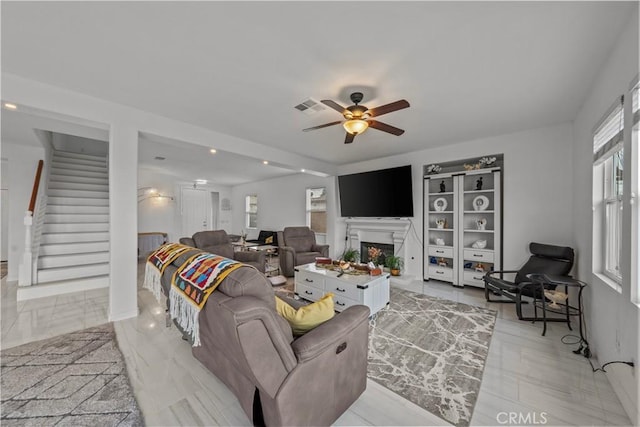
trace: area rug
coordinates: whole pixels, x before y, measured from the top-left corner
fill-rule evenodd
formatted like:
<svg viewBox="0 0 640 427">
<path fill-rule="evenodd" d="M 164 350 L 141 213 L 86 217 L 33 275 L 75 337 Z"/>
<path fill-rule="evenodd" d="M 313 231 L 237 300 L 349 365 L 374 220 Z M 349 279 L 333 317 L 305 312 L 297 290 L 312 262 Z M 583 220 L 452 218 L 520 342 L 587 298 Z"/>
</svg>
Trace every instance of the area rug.
<svg viewBox="0 0 640 427">
<path fill-rule="evenodd" d="M 108 324 L 4 350 L 0 353 L 1 361 L 1 414 L 0 425 L 5 426 L 143 426 L 144 421 L 129 383 L 123 357 L 117 345 L 112 324 Z"/>
<path fill-rule="evenodd" d="M 394 392 L 432 413 L 457 426 L 468 426 L 476 403 L 496 317 L 495 311 L 397 289 L 391 287 L 391 304 L 370 321 L 370 335 L 368 377 Z"/>
</svg>

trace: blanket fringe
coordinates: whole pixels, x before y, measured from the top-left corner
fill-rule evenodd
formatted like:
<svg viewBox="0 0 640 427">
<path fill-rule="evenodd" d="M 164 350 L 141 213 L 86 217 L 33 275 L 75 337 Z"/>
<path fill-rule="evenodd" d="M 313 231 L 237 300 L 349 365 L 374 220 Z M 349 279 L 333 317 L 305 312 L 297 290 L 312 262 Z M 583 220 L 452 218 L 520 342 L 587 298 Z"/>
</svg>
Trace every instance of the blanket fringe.
<svg viewBox="0 0 640 427">
<path fill-rule="evenodd" d="M 157 300 L 158 302 L 162 302 L 161 282 L 161 274 L 159 270 L 151 263 L 147 261 L 145 268 L 145 275 L 143 285 L 143 287 L 151 291 Z"/>
<path fill-rule="evenodd" d="M 185 332 L 189 333 L 193 341 L 193 347 L 201 346 L 199 335 L 199 323 L 198 319 L 199 311 L 197 307 L 183 297 L 172 287 L 170 290 L 170 310 L 171 318 L 176 320 L 178 324 Z"/>
</svg>

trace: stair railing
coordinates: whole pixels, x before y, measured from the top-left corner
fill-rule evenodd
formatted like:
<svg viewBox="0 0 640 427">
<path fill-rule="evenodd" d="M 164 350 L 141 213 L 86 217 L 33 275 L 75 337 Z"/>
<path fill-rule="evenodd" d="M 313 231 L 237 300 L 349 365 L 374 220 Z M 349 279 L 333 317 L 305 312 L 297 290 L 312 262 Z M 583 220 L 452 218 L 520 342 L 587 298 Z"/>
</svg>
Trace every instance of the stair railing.
<svg viewBox="0 0 640 427">
<path fill-rule="evenodd" d="M 37 167 L 31 196 L 28 208 L 25 214 L 24 220 L 25 230 L 25 247 L 22 262 L 19 268 L 19 275 L 18 286 L 31 286 L 33 282 L 33 273 L 34 269 L 33 260 L 33 243 L 34 243 L 32 231 L 34 213 L 38 204 L 38 195 L 41 184 L 41 178 L 44 161 L 40 160 Z"/>
</svg>

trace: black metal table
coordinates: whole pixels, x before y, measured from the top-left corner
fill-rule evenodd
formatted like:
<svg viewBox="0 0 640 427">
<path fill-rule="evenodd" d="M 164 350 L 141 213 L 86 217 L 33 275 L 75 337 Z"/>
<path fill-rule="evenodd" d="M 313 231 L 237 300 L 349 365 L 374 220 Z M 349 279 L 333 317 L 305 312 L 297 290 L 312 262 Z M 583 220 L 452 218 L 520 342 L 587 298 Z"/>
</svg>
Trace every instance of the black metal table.
<svg viewBox="0 0 640 427">
<path fill-rule="evenodd" d="M 587 284 L 579 280 L 566 276 L 542 274 L 529 274 L 528 276 L 533 283 L 540 286 L 541 298 L 534 297 L 534 302 L 535 317 L 537 317 L 537 308 L 542 309 L 543 329 L 542 335 L 546 335 L 547 320 L 547 312 L 559 314 L 566 316 L 566 321 L 570 330 L 572 330 L 571 325 L 571 317 L 577 316 L 579 320 L 579 331 L 581 340 L 585 339 L 583 335 L 583 314 L 582 293 Z M 557 307 L 551 307 L 544 295 L 546 289 L 544 285 L 556 285 L 556 287 L 564 287 L 564 293 L 568 295 L 565 303 L 557 303 Z M 569 292 L 570 288 L 578 288 L 577 305 L 573 306 L 569 304 Z"/>
</svg>

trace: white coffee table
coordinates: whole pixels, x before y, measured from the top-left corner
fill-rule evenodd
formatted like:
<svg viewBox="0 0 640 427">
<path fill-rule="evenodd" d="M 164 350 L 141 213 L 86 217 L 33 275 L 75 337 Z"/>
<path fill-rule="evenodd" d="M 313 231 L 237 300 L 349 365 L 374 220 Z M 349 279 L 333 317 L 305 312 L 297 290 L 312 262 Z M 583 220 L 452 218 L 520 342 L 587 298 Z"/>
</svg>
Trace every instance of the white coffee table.
<svg viewBox="0 0 640 427">
<path fill-rule="evenodd" d="M 353 305 L 365 305 L 369 307 L 373 316 L 390 302 L 390 277 L 388 273 L 384 273 L 378 276 L 343 274 L 340 277 L 338 272 L 316 267 L 315 263 L 295 267 L 295 292 L 299 297 L 311 301 L 316 301 L 329 292 L 334 293 L 335 310 L 340 312 Z"/>
</svg>

